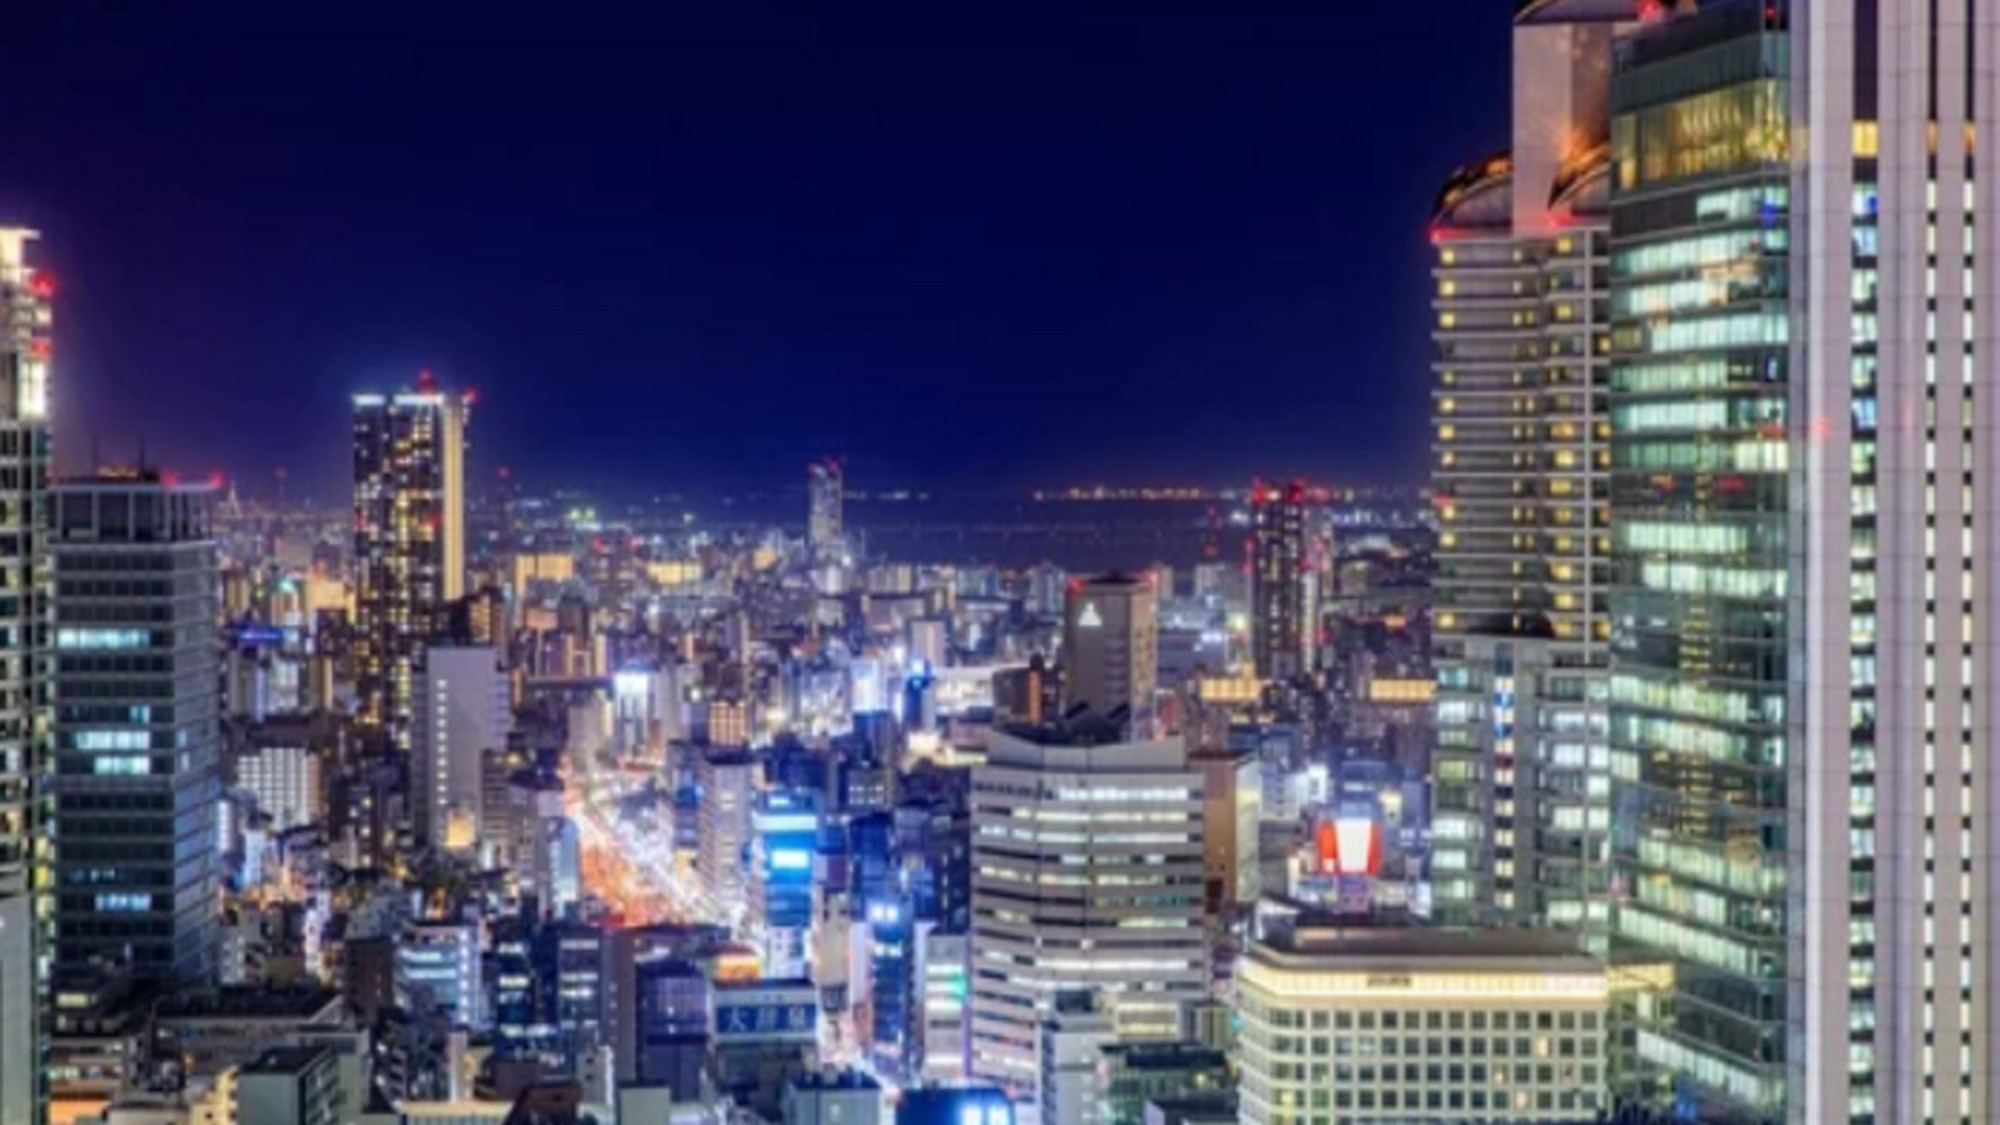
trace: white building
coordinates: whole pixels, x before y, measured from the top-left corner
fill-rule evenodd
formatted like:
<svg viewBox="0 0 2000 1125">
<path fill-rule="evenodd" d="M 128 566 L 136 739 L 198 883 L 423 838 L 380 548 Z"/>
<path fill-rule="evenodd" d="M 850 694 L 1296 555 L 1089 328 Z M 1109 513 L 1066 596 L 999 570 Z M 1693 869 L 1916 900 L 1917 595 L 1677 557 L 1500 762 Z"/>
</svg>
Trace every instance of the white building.
<svg viewBox="0 0 2000 1125">
<path fill-rule="evenodd" d="M 1121 1035 L 1176 1035 L 1178 1002 L 1204 994 L 1210 977 L 1204 916 L 1203 781 L 1180 739 L 1118 743 L 1105 723 L 1070 727 L 1018 728 L 1016 733 L 993 735 L 986 764 L 974 768 L 972 786 L 971 1075 L 1032 1100 L 1039 1093 L 1039 1029 L 1057 991 L 1096 987 L 1114 1004 Z"/>
<path fill-rule="evenodd" d="M 493 648 L 484 646 L 426 648 L 416 682 L 413 729 L 412 798 L 415 825 L 419 838 L 432 848 L 470 849 L 479 840 L 483 752 L 505 745 L 511 725 L 509 687 Z"/>
<path fill-rule="evenodd" d="M 697 865 L 704 889 L 717 910 L 740 911 L 747 905 L 748 874 L 745 868 L 746 848 L 750 841 L 756 768 L 755 759 L 746 751 L 716 748 L 703 751 L 696 769 L 701 798 L 698 809 Z"/>
<path fill-rule="evenodd" d="M 1335 1125 L 1388 1121 L 1401 1123 L 1503 1121 L 1518 1125 L 1589 1120 L 1607 1106 L 1608 986 L 1604 964 L 1578 952 L 1576 935 L 1532 930 L 1465 931 L 1386 927 L 1359 930 L 1309 929 L 1255 943 L 1237 971 L 1241 1125 L 1312 1121 Z"/>
<path fill-rule="evenodd" d="M 424 921 L 409 927 L 396 951 L 396 988 L 399 1005 L 414 1011 L 431 1004 L 449 1014 L 455 1024 L 477 1030 L 486 1027 L 486 994 L 483 984 L 479 925 L 470 922 Z"/>
<path fill-rule="evenodd" d="M 321 759 L 317 752 L 303 745 L 279 746 L 252 747 L 235 758 L 236 786 L 253 793 L 259 810 L 271 818 L 273 831 L 279 833 L 321 821 L 322 800 Z"/>
</svg>

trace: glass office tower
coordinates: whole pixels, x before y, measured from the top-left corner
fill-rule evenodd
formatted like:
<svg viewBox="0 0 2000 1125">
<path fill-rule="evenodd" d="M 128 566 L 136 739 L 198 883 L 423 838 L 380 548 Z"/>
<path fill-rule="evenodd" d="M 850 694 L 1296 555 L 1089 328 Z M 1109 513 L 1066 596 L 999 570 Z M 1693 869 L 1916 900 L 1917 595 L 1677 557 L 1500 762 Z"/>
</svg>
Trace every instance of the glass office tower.
<svg viewBox="0 0 2000 1125">
<path fill-rule="evenodd" d="M 1787 42 L 1780 10 L 1759 0 L 1728 0 L 1646 24 L 1617 43 L 1612 86 L 1612 251 L 1611 477 L 1615 571 L 1609 737 L 1615 797 L 1616 936 L 1623 956 L 1663 958 L 1673 971 L 1671 1000 L 1636 1035 L 1637 1056 L 1682 1097 L 1757 1115 L 1783 1103 L 1786 1019 L 1787 862 L 1788 326 Z"/>
</svg>

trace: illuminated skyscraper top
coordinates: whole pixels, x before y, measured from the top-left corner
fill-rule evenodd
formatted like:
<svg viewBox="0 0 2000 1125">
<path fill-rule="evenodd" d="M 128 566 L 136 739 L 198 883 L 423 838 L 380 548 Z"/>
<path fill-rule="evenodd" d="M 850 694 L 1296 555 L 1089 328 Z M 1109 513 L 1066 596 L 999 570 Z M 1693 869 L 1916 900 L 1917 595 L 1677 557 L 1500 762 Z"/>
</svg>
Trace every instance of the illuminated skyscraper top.
<svg viewBox="0 0 2000 1125">
<path fill-rule="evenodd" d="M 472 394 L 441 392 L 426 371 L 414 392 L 354 396 L 355 538 L 354 583 L 356 614 L 355 658 L 359 717 L 364 727 L 386 735 L 394 747 L 408 749 L 413 675 L 425 641 L 440 628 L 446 604 L 462 595 L 465 578 L 465 434 Z"/>
<path fill-rule="evenodd" d="M 837 551 L 843 532 L 844 468 L 838 459 L 829 458 L 813 462 L 808 467 L 809 512 L 808 545 L 816 556 Z"/>
</svg>

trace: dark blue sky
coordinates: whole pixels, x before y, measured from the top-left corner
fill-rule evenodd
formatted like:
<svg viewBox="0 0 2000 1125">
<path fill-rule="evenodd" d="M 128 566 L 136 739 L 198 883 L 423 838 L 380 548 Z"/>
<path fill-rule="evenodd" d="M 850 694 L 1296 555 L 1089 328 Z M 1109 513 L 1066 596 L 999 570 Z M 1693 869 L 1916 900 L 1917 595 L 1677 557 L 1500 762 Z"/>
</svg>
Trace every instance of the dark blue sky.
<svg viewBox="0 0 2000 1125">
<path fill-rule="evenodd" d="M 1224 482 L 1259 473 L 1417 480 L 1424 468 L 1427 341 L 1423 219 L 1441 178 L 1504 141 L 1508 0 L 1208 2 L 928 3 L 537 4 L 517 19 L 502 6 L 108 5 L 82 1 L 10 10 L 0 216 L 41 227 L 58 284 L 59 442 L 68 465 L 146 443 L 157 461 L 267 482 L 275 465 L 327 491 L 344 480 L 349 392 L 405 382 L 421 364 L 482 392 L 474 439 L 482 465 L 510 464 L 529 485 L 574 482 L 622 489 L 791 484 L 810 455 L 844 453 L 860 483 L 1021 487 L 1089 479 Z"/>
</svg>

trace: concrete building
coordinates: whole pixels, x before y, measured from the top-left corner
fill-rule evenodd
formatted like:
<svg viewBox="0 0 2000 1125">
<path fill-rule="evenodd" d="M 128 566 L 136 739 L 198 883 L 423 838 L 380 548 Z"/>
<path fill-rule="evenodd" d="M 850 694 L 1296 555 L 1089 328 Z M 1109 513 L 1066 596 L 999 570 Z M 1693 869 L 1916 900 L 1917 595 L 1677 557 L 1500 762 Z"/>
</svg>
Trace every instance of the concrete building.
<svg viewBox="0 0 2000 1125">
<path fill-rule="evenodd" d="M 1066 713 L 1081 709 L 1094 716 L 1109 717 L 1123 713 L 1141 727 L 1150 723 L 1155 705 L 1158 657 L 1158 607 L 1152 584 L 1145 578 L 1113 573 L 1070 584 L 1065 604 L 1062 662 Z"/>
<path fill-rule="evenodd" d="M 1578 952 L 1574 933 L 1514 930 L 1462 931 L 1389 927 L 1341 931 L 1305 927 L 1253 944 L 1238 968 L 1240 1121 L 1252 1125 L 1317 1118 L 1335 1124 L 1501 1121 L 1524 1124 L 1590 1121 L 1609 1106 L 1607 1057 L 1609 992 L 1604 964 Z"/>
<path fill-rule="evenodd" d="M 359 724 L 401 751 L 410 747 L 417 666 L 426 640 L 444 629 L 448 604 L 463 596 L 466 578 L 464 453 L 471 396 L 440 391 L 427 371 L 414 392 L 354 395 L 355 532 L 353 589 L 355 610 L 353 649 Z"/>
<path fill-rule="evenodd" d="M 56 581 L 54 809 L 61 846 L 55 867 L 56 966 L 78 970 L 94 963 L 123 964 L 140 979 L 205 983 L 215 972 L 220 869 L 215 818 L 220 796 L 219 651 L 213 488 L 167 483 L 154 473 L 109 471 L 55 488 L 52 554 Z"/>
<path fill-rule="evenodd" d="M 1100 993 L 1088 989 L 1056 993 L 1040 1032 L 1040 1125 L 1102 1125 L 1106 1121 L 1107 1095 L 1102 1049 L 1118 1041 L 1113 1015 L 1102 1005 Z"/>
<path fill-rule="evenodd" d="M 1437 675 L 1433 884 L 1438 919 L 1455 924 L 1551 925 L 1578 929 L 1599 952 L 1608 938 L 1608 772 L 1605 746 L 1610 574 L 1607 381 L 1610 345 L 1608 175 L 1609 77 L 1613 35 L 1640 5 L 1596 0 L 1520 4 L 1513 32 L 1512 147 L 1461 169 L 1445 186 L 1434 209 L 1433 489 L 1440 517 L 1433 646 Z"/>
<path fill-rule="evenodd" d="M 1258 838 L 1262 803 L 1261 768 L 1255 753 L 1219 748 L 1190 754 L 1190 762 L 1203 773 L 1204 808 L 1203 817 L 1205 868 L 1213 911 L 1218 913 L 1230 905 L 1244 906 L 1255 902 L 1260 895 Z"/>
<path fill-rule="evenodd" d="M 484 646 L 451 647 L 433 646 L 424 649 L 415 672 L 411 734 L 411 798 L 414 826 L 418 839 L 434 850 L 470 851 L 489 835 L 481 821 L 485 755 L 506 746 L 511 726 L 510 688 L 494 649 Z"/>
<path fill-rule="evenodd" d="M 488 1025 L 479 925 L 470 922 L 426 921 L 410 926 L 396 950 L 396 988 L 399 1006 L 412 1011 L 438 1010 L 455 1025 L 483 1031 Z"/>
<path fill-rule="evenodd" d="M 781 1125 L 881 1125 L 885 1103 L 884 1090 L 875 1079 L 857 1070 L 846 1069 L 837 1071 L 815 1071 L 794 1076 L 784 1089 Z"/>
<path fill-rule="evenodd" d="M 1204 914 L 1203 781 L 1179 739 L 1124 743 L 1108 723 L 1060 727 L 1020 728 L 991 736 L 986 763 L 973 769 L 972 790 L 971 1066 L 974 1079 L 1005 1086 L 1032 1101 L 1039 1091 L 1039 1029 L 1058 991 L 1099 989 L 1114 1004 L 1121 1034 L 1173 1035 L 1179 1001 L 1204 993 L 1210 976 Z"/>
<path fill-rule="evenodd" d="M 341 1086 L 337 1053 L 324 1046 L 300 1046 L 271 1048 L 238 1072 L 235 1081 L 235 1120 L 246 1125 L 339 1125 L 348 1119 L 348 1109 Z"/>
<path fill-rule="evenodd" d="M 296 827 L 324 823 L 325 805 L 324 758 L 316 748 L 305 745 L 271 745 L 251 745 L 235 755 L 232 764 L 232 786 L 252 793 L 259 811 L 270 817 L 272 832 L 282 833 Z"/>
<path fill-rule="evenodd" d="M 713 905 L 724 911 L 741 911 L 747 906 L 749 883 L 745 862 L 752 834 L 752 816 L 756 783 L 756 760 L 746 751 L 714 748 L 701 751 L 697 764 L 697 784 L 700 791 L 697 866 L 703 886 Z"/>
</svg>

